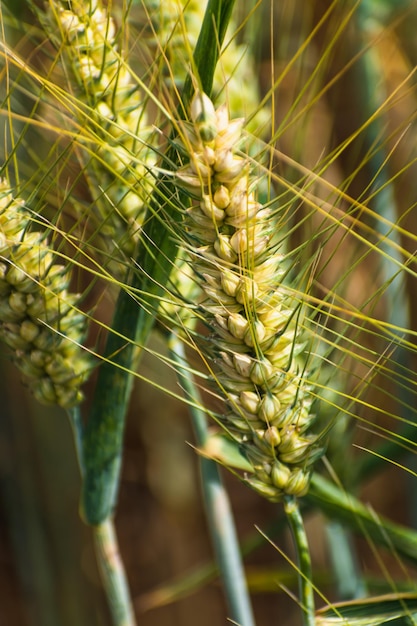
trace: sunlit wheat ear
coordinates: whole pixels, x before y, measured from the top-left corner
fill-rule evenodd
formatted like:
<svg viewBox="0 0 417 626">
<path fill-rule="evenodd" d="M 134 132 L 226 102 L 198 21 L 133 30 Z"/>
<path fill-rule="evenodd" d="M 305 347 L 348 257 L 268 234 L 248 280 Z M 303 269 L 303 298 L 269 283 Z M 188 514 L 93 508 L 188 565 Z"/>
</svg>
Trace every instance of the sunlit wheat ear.
<svg viewBox="0 0 417 626">
<path fill-rule="evenodd" d="M 75 306 L 79 296 L 67 292 L 70 276 L 68 269 L 54 262 L 54 255 L 43 233 L 30 230 L 31 214 L 20 199 L 14 199 L 6 180 L 0 179 L 0 337 L 14 352 L 14 361 L 22 373 L 35 397 L 45 404 L 57 404 L 65 408 L 72 407 L 84 399 L 80 387 L 85 380 L 91 367 L 88 357 L 80 346 L 86 333 L 86 317 L 76 311 Z"/>
<path fill-rule="evenodd" d="M 135 81 L 117 44 L 119 36 L 115 22 L 98 0 L 76 0 L 69 3 L 51 2 L 47 20 L 43 20 L 52 40 L 64 53 L 65 62 L 78 87 L 78 97 L 88 105 L 87 112 L 80 122 L 89 126 L 97 138 L 97 144 L 87 146 L 92 154 L 86 159 L 85 167 L 93 200 L 91 214 L 79 216 L 96 223 L 101 246 L 109 257 L 115 254 L 115 245 L 130 259 L 138 240 L 148 198 L 152 188 L 152 178 L 148 170 L 154 165 L 154 152 L 148 146 L 151 133 L 144 108 L 144 94 Z"/>
<path fill-rule="evenodd" d="M 215 380 L 229 408 L 223 424 L 237 437 L 255 472 L 245 480 L 257 491 L 271 500 L 278 501 L 286 494 L 299 496 L 306 493 L 313 463 L 322 452 L 318 437 L 308 432 L 313 422 L 311 413 L 312 391 L 305 369 L 305 343 L 301 335 L 302 310 L 299 297 L 281 282 L 287 269 L 273 242 L 273 232 L 277 225 L 272 211 L 258 203 L 256 197 L 256 181 L 251 180 L 248 159 L 236 153 L 243 123 L 242 119 L 229 120 L 225 105 L 215 110 L 211 101 L 205 94 L 196 93 L 191 106 L 192 124 L 185 127 L 182 143 L 190 162 L 176 172 L 177 183 L 195 199 L 185 218 L 192 265 L 199 279 L 204 294 L 200 307 L 200 314 L 211 330 L 208 343 L 200 346 L 215 375 Z"/>
</svg>

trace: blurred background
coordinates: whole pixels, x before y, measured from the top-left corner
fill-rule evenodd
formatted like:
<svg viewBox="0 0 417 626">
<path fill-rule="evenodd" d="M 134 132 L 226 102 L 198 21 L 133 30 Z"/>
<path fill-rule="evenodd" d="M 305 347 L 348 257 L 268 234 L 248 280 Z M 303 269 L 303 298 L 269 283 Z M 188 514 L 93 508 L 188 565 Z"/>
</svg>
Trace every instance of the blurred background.
<svg viewBox="0 0 417 626">
<path fill-rule="evenodd" d="M 305 192 L 293 195 L 292 244 L 311 241 L 304 254 L 311 259 L 319 250 L 314 296 L 343 303 L 348 325 L 352 310 L 410 331 L 397 347 L 364 319 L 347 334 L 351 339 L 328 359 L 330 386 L 343 389 L 348 398 L 360 398 L 359 405 L 339 399 L 326 410 L 337 420 L 328 455 L 338 476 L 377 511 L 398 522 L 414 526 L 417 514 L 410 475 L 387 462 L 369 469 L 369 477 L 358 485 L 355 476 L 355 462 L 399 427 L 400 420 L 414 420 L 415 397 L 417 294 L 415 276 L 384 266 L 376 234 L 386 218 L 400 225 L 391 234 L 404 252 L 402 259 L 415 272 L 417 177 L 415 113 L 417 100 L 415 87 L 417 2 L 409 1 L 291 0 L 258 2 L 249 28 L 245 21 L 256 3 L 242 0 L 236 6 L 236 22 L 245 26 L 239 34 L 255 58 L 261 96 L 267 96 L 271 118 L 270 143 L 276 148 L 272 167 L 278 178 Z M 78 515 L 80 482 L 71 428 L 64 412 L 38 405 L 26 390 L 5 348 L 0 351 L 0 624 L 11 626 L 109 626 L 110 620 L 97 572 L 90 530 L 83 525 Z M 197 454 L 193 449 L 194 437 L 185 405 L 138 378 L 134 388 L 126 431 L 122 476 L 115 522 L 140 626 L 215 626 L 225 624 L 227 613 L 220 584 L 212 569 L 213 555 L 201 500 Z M 285 555 L 295 558 L 280 507 L 265 501 L 224 472 L 241 540 L 258 626 L 276 623 L 299 625 L 299 611 L 292 594 L 297 594 L 297 578 Z M 360 568 L 376 590 L 389 575 L 406 588 L 415 572 L 393 553 L 373 550 L 372 542 L 355 537 L 355 552 Z M 330 601 L 337 597 L 332 573 L 326 521 L 320 511 L 306 515 L 316 583 Z M 179 392 L 174 373 L 149 354 L 141 362 L 140 376 Z M 12 27 L 8 32 L 8 43 L 36 59 L 29 41 Z M 110 320 L 114 297 L 103 297 L 95 313 L 100 320 Z M 379 189 L 390 191 L 389 206 L 395 213 L 381 213 Z M 156 352 L 165 352 L 157 332 L 151 343 Z M 328 325 L 336 332 L 343 320 L 343 314 Z M 276 546 L 261 539 L 257 527 L 266 532 Z M 399 385 L 395 374 L 397 363 L 406 382 Z M 288 203 L 284 184 L 277 182 L 277 190 Z M 131 7 L 132 24 L 140 13 L 141 7 Z M 403 463 L 413 471 L 414 461 L 408 456 Z M 22 20 L 31 20 L 22 1 Z M 90 398 L 94 380 L 87 385 L 86 396 Z M 387 286 L 400 289 L 394 298 Z M 170 585 L 182 580 L 182 591 Z M 168 601 L 169 589 L 178 596 Z M 384 367 L 386 360 L 392 365 L 389 373 Z M 346 229 L 343 215 L 350 216 Z"/>
</svg>

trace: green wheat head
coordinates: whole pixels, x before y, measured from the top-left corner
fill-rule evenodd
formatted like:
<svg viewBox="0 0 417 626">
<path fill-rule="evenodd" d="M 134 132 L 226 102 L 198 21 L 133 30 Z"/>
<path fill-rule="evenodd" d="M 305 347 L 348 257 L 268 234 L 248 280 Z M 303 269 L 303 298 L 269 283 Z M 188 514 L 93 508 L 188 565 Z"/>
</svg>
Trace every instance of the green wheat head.
<svg viewBox="0 0 417 626">
<path fill-rule="evenodd" d="M 191 124 L 186 126 L 182 146 L 189 162 L 176 172 L 178 184 L 187 190 L 192 200 L 192 205 L 186 212 L 185 225 L 190 261 L 203 292 L 198 308 L 202 320 L 209 328 L 208 339 L 200 346 L 228 409 L 221 422 L 241 444 L 241 448 L 253 467 L 254 475 L 245 479 L 253 488 L 273 501 L 279 501 L 285 495 L 302 495 L 307 491 L 312 465 L 322 452 L 318 438 L 308 432 L 313 421 L 311 387 L 306 369 L 306 344 L 301 332 L 303 311 L 300 297 L 282 282 L 289 268 L 276 242 L 279 225 L 271 208 L 257 202 L 257 178 L 251 175 L 249 159 L 238 149 L 242 136 L 243 118 L 230 119 L 225 105 L 215 109 L 211 101 L 205 94 L 197 92 L 191 105 Z"/>
<path fill-rule="evenodd" d="M 1 303 L 0 310 L 0 338 L 13 352 L 13 360 L 23 375 L 25 381 L 37 399 L 45 404 L 57 404 L 65 408 L 73 407 L 83 399 L 81 388 L 91 369 L 90 359 L 83 346 L 87 328 L 87 318 L 77 307 L 81 296 L 69 292 L 70 268 L 57 262 L 44 232 L 32 228 L 33 215 L 21 199 L 15 198 L 6 180 L 0 180 L 0 238 L 1 243 L 0 282 Z"/>
</svg>

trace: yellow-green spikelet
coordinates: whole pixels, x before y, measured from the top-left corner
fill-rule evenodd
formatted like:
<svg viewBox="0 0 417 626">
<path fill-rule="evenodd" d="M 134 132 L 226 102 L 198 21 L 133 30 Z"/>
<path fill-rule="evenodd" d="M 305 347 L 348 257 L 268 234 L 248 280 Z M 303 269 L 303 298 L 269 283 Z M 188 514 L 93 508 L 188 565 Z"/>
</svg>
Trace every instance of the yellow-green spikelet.
<svg viewBox="0 0 417 626">
<path fill-rule="evenodd" d="M 75 310 L 78 295 L 68 293 L 69 272 L 66 268 L 54 262 L 54 256 L 43 233 L 30 230 L 31 214 L 20 199 L 14 199 L 9 186 L 5 180 L 0 179 L 0 339 L 9 346 L 14 353 L 14 360 L 35 397 L 45 404 L 57 404 L 67 409 L 81 402 L 83 395 L 80 388 L 90 369 L 89 358 L 80 346 L 86 332 L 86 317 Z"/>
<path fill-rule="evenodd" d="M 317 437 L 307 432 L 313 420 L 311 413 L 312 395 L 303 364 L 304 345 L 299 328 L 299 300 L 281 283 L 285 270 L 282 257 L 271 244 L 271 211 L 257 202 L 247 159 L 235 153 L 240 138 L 243 120 L 237 119 L 230 121 L 225 105 L 215 110 L 208 96 L 197 93 L 191 105 L 192 124 L 186 126 L 182 143 L 189 156 L 189 163 L 177 172 L 178 184 L 189 190 L 192 198 L 198 199 L 188 211 L 186 222 L 193 267 L 199 277 L 204 294 L 199 312 L 211 329 L 209 340 L 205 347 L 207 361 L 212 362 L 217 384 L 231 411 L 223 418 L 227 427 L 238 439 L 255 472 L 245 479 L 256 491 L 277 502 L 286 494 L 299 496 L 307 492 L 312 464 L 321 453 Z"/>
<path fill-rule="evenodd" d="M 97 137 L 97 145 L 91 147 L 99 159 L 87 159 L 85 172 L 89 175 L 94 204 L 88 217 L 92 222 L 90 226 L 99 233 L 93 244 L 101 249 L 110 257 L 115 257 L 118 248 L 125 258 L 130 258 L 138 241 L 148 198 L 152 190 L 152 177 L 149 173 L 155 162 L 154 152 L 149 146 L 151 132 L 144 104 L 144 94 L 133 77 L 125 59 L 118 49 L 117 41 L 118 35 L 114 20 L 98 0 L 74 0 L 70 3 L 52 3 L 46 23 L 49 32 L 58 26 L 60 37 L 50 34 L 57 46 L 63 48 L 81 92 L 80 97 L 89 104 L 88 117 L 84 115 L 80 118 L 82 123 L 88 122 Z"/>
</svg>

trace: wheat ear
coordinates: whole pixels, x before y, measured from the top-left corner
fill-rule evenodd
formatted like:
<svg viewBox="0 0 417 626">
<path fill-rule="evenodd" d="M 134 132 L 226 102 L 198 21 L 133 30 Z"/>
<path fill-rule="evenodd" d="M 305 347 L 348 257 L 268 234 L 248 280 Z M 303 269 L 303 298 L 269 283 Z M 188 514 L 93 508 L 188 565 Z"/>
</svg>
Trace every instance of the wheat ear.
<svg viewBox="0 0 417 626">
<path fill-rule="evenodd" d="M 225 105 L 215 109 L 210 99 L 204 93 L 196 93 L 191 105 L 191 124 L 185 127 L 182 149 L 188 153 L 189 163 L 177 171 L 176 176 L 179 185 L 194 199 L 186 218 L 187 236 L 192 265 L 200 281 L 204 295 L 199 307 L 200 314 L 210 329 L 209 341 L 200 345 L 206 360 L 211 365 L 215 380 L 229 410 L 221 420 L 239 442 L 253 469 L 253 475 L 246 477 L 247 484 L 272 501 L 280 501 L 285 495 L 300 496 L 307 492 L 313 463 L 322 452 L 318 437 L 308 432 L 313 422 L 311 411 L 312 395 L 304 360 L 306 348 L 301 329 L 302 312 L 299 298 L 283 282 L 286 269 L 283 257 L 273 244 L 273 232 L 276 225 L 272 211 L 256 200 L 256 182 L 251 179 L 248 159 L 236 150 L 242 134 L 243 119 L 230 120 Z"/>
<path fill-rule="evenodd" d="M 104 252 L 106 259 L 116 258 L 121 251 L 123 258 L 131 258 L 138 241 L 149 195 L 153 187 L 153 178 L 150 172 L 155 162 L 155 153 L 149 145 L 151 133 L 145 108 L 146 96 L 134 78 L 122 53 L 118 49 L 119 34 L 114 20 L 98 0 L 74 0 L 70 3 L 51 3 L 47 17 L 43 22 L 52 40 L 63 52 L 79 91 L 79 99 L 88 105 L 84 115 L 82 107 L 77 107 L 81 124 L 87 124 L 97 138 L 97 145 L 87 145 L 93 156 L 86 159 L 85 167 L 93 200 L 90 212 L 86 214 L 82 207 L 76 206 L 80 212 L 80 219 L 88 218 L 93 229 L 98 233 L 93 244 Z M 61 37 L 56 36 L 56 25 Z M 115 265 L 116 276 L 120 273 Z"/>
<path fill-rule="evenodd" d="M 76 405 L 84 398 L 80 388 L 91 368 L 90 360 L 81 346 L 86 333 L 86 317 L 75 308 L 80 296 L 68 292 L 70 277 L 69 268 L 56 263 L 53 252 L 43 232 L 30 230 L 33 217 L 21 199 L 15 199 L 7 182 L 0 178 L 0 338 L 14 351 L 14 360 L 36 398 L 45 404 L 57 404 L 67 409 Z"/>
</svg>

